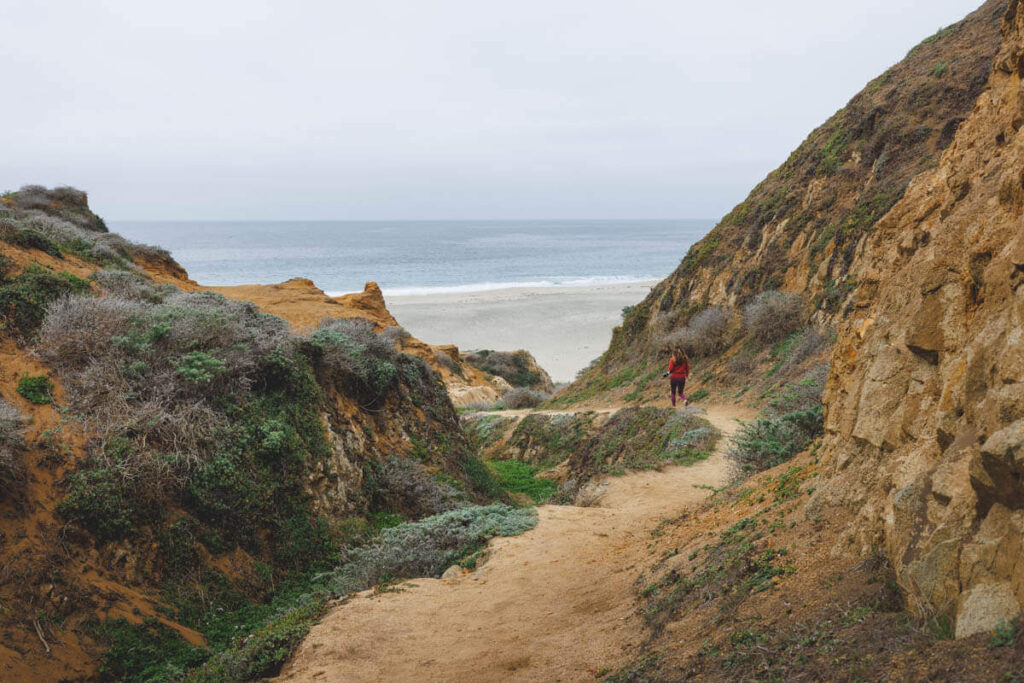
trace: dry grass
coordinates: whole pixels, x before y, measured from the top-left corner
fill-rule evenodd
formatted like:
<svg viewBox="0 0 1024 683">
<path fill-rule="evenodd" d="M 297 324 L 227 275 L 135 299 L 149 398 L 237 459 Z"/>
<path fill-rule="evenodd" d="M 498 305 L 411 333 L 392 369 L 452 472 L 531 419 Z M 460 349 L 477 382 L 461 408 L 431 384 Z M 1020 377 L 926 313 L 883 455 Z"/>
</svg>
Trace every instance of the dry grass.
<svg viewBox="0 0 1024 683">
<path fill-rule="evenodd" d="M 710 307 L 694 315 L 687 324 L 666 335 L 663 341 L 664 345 L 670 348 L 681 346 L 691 355 L 697 357 L 710 357 L 718 354 L 728 347 L 730 341 L 729 332 L 731 317 L 727 310 L 717 307 Z"/>
<path fill-rule="evenodd" d="M 25 446 L 24 433 L 24 424 L 27 418 L 23 415 L 12 405 L 0 399 L 0 490 L 9 488 L 21 479 L 23 470 L 20 460 L 20 455 Z"/>
<path fill-rule="evenodd" d="M 507 392 L 495 405 L 494 408 L 499 409 L 512 409 L 512 410 L 533 408 L 538 406 L 550 397 L 549 395 L 541 392 L 532 390 L 524 387 L 519 387 Z"/>
<path fill-rule="evenodd" d="M 422 464 L 405 458 L 391 457 L 379 463 L 372 464 L 368 472 L 373 477 L 375 506 L 384 509 L 403 513 L 412 518 L 426 517 L 462 507 L 468 504 L 466 495 L 450 484 L 434 475 Z"/>
<path fill-rule="evenodd" d="M 58 371 L 68 391 L 68 404 L 103 445 L 117 439 L 127 439 L 143 450 L 153 449 L 176 454 L 192 465 L 213 450 L 215 437 L 225 424 L 221 404 L 245 398 L 262 362 L 271 352 L 292 343 L 286 322 L 261 313 L 251 304 L 234 302 L 210 293 L 188 294 L 177 292 L 157 305 L 114 295 L 101 298 L 69 297 L 51 306 L 39 333 L 38 353 Z"/>
<path fill-rule="evenodd" d="M 774 290 L 769 290 L 758 295 L 743 311 L 744 324 L 751 337 L 763 343 L 777 342 L 801 327 L 803 320 L 801 298 L 795 295 Z"/>
</svg>

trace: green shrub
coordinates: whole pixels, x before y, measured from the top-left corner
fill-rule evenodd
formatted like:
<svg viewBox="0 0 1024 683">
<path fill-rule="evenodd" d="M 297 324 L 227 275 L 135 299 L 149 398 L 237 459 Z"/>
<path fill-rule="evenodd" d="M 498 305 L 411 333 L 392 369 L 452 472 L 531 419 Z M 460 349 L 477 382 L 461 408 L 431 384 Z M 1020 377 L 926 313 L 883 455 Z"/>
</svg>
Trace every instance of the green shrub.
<svg viewBox="0 0 1024 683">
<path fill-rule="evenodd" d="M 61 515 L 93 533 L 100 541 L 109 541 L 127 537 L 136 531 L 134 520 L 136 512 L 130 499 L 130 493 L 118 472 L 112 467 L 107 467 L 94 459 L 67 477 L 67 496 L 57 504 L 57 510 Z"/>
<path fill-rule="evenodd" d="M 52 393 L 54 388 L 54 383 L 44 376 L 36 376 L 22 375 L 19 379 L 17 386 L 18 393 L 31 403 L 38 405 L 45 405 L 53 403 Z"/>
<path fill-rule="evenodd" d="M 826 363 L 815 366 L 796 382 L 784 385 L 770 401 L 767 412 L 772 416 L 781 416 L 789 413 L 815 409 L 820 409 L 822 404 L 822 395 L 830 366 Z"/>
<path fill-rule="evenodd" d="M 213 357 L 209 353 L 198 351 L 193 351 L 172 362 L 175 368 L 184 381 L 195 383 L 207 383 L 226 370 L 227 366 L 225 362 Z"/>
<path fill-rule="evenodd" d="M 769 469 L 785 462 L 808 447 L 812 441 L 823 433 L 823 411 L 820 403 L 817 407 L 788 413 L 780 416 L 760 417 L 743 425 L 733 437 L 730 453 L 739 463 L 744 472 L 755 472 Z"/>
<path fill-rule="evenodd" d="M 595 430 L 594 424 L 597 414 L 592 411 L 582 413 L 550 414 L 535 413 L 524 416 L 516 426 L 508 440 L 509 445 L 525 453 L 537 454 L 530 457 L 540 464 L 552 466 L 580 451 L 585 441 Z"/>
<path fill-rule="evenodd" d="M 688 395 L 688 399 L 689 403 L 697 403 L 710 396 L 710 392 L 706 388 L 702 388 L 692 392 Z"/>
<path fill-rule="evenodd" d="M 532 356 L 526 351 L 503 352 L 490 350 L 480 350 L 466 353 L 463 357 L 465 361 L 484 372 L 504 379 L 514 387 L 542 390 L 550 390 L 543 375 L 535 371 L 536 363 Z"/>
<path fill-rule="evenodd" d="M 375 509 L 401 513 L 414 518 L 426 517 L 467 505 L 465 494 L 446 482 L 440 481 L 420 463 L 406 458 L 390 457 L 380 461 L 373 462 L 364 469 L 364 487 L 368 489 Z"/>
<path fill-rule="evenodd" d="M 849 135 L 844 130 L 837 130 L 830 137 L 821 151 L 821 159 L 817 169 L 820 174 L 827 176 L 834 175 L 838 170 L 842 164 L 844 154 L 851 140 Z"/>
<path fill-rule="evenodd" d="M 491 407 L 496 410 L 508 409 L 513 410 L 533 408 L 538 406 L 546 400 L 550 396 L 548 394 L 521 387 L 509 391 Z"/>
<path fill-rule="evenodd" d="M 494 478 L 491 472 L 481 459 L 473 453 L 464 452 L 460 461 L 462 470 L 473 489 L 490 500 L 500 499 L 504 493 Z"/>
<path fill-rule="evenodd" d="M 986 645 L 991 648 L 998 647 L 1009 647 L 1013 646 L 1016 640 L 1016 634 L 1017 628 L 1016 623 L 1000 620 L 989 639 Z"/>
<path fill-rule="evenodd" d="M 592 436 L 585 442 L 574 459 L 573 471 L 591 474 L 600 472 L 616 473 L 626 470 L 650 469 L 669 464 L 689 465 L 708 457 L 712 451 L 718 435 L 706 420 L 693 413 L 649 407 L 627 407 L 619 410 Z"/>
<path fill-rule="evenodd" d="M 228 423 L 227 410 L 251 395 L 252 387 L 266 369 L 266 359 L 277 349 L 286 355 L 294 353 L 287 324 L 283 320 L 260 313 L 255 306 L 208 293 L 190 294 L 175 292 L 159 303 L 113 296 L 98 298 L 70 297 L 51 305 L 39 334 L 39 353 L 57 369 L 67 390 L 69 406 L 106 440 L 127 434 L 141 447 L 175 452 L 194 461 L 210 456 L 221 442 L 218 437 Z"/>
<path fill-rule="evenodd" d="M 94 272 L 90 277 L 94 281 L 107 293 L 123 299 L 136 300 L 151 303 L 161 303 L 179 290 L 172 285 L 159 285 L 153 282 L 149 277 L 138 271 L 116 268 L 105 268 Z"/>
<path fill-rule="evenodd" d="M 238 683 L 263 679 L 278 675 L 282 667 L 307 634 L 321 613 L 326 600 L 323 596 L 307 596 L 296 606 L 283 610 L 257 629 L 236 640 L 233 646 L 213 657 L 201 667 L 193 670 L 180 679 L 185 683 Z"/>
<path fill-rule="evenodd" d="M 341 382 L 353 384 L 357 395 L 370 406 L 376 405 L 397 382 L 399 374 L 393 342 L 375 333 L 371 322 L 363 319 L 344 320 L 340 319 L 328 319 L 310 336 L 308 344 L 318 361 L 323 364 L 332 376 Z"/>
<path fill-rule="evenodd" d="M 0 283 L 0 323 L 7 332 L 25 340 L 32 336 L 43 322 L 47 306 L 62 297 L 74 293 L 83 293 L 89 290 L 88 282 L 69 273 L 50 271 L 36 264 L 31 264 L 17 276 Z"/>
<path fill-rule="evenodd" d="M 58 259 L 64 258 L 60 248 L 52 239 L 36 230 L 8 224 L 0 224 L 0 238 L 10 243 L 23 248 L 42 251 Z"/>
</svg>

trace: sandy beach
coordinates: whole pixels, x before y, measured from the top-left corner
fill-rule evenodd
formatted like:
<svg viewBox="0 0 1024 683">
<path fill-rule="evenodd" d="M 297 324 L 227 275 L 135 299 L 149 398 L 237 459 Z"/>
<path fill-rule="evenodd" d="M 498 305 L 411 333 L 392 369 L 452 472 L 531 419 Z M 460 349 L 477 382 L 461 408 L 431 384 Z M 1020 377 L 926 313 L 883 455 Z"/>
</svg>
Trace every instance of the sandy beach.
<svg viewBox="0 0 1024 683">
<path fill-rule="evenodd" d="M 578 287 L 514 288 L 481 292 L 412 296 L 385 296 L 388 308 L 402 326 L 415 336 L 431 344 L 457 344 L 461 350 L 481 349 L 512 350 L 521 348 L 530 351 L 556 382 L 569 381 L 607 348 L 613 328 L 620 323 L 622 307 L 639 303 L 658 281 Z"/>
</svg>

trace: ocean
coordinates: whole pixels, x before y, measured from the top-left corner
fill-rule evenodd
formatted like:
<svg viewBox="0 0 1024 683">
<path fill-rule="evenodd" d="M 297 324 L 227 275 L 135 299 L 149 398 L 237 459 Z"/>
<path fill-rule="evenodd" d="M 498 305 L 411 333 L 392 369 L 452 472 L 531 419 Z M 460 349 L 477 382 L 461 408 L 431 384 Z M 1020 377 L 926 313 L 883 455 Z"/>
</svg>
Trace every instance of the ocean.
<svg viewBox="0 0 1024 683">
<path fill-rule="evenodd" d="M 111 229 L 134 241 L 158 245 L 169 250 L 195 281 L 205 285 L 272 284 L 296 277 L 308 277 L 332 296 L 362 290 L 365 282 L 374 280 L 390 296 L 469 292 L 518 287 L 566 287 L 659 280 L 674 270 L 689 247 L 711 229 L 713 220 L 674 220 L 384 221 L 110 221 Z"/>
</svg>

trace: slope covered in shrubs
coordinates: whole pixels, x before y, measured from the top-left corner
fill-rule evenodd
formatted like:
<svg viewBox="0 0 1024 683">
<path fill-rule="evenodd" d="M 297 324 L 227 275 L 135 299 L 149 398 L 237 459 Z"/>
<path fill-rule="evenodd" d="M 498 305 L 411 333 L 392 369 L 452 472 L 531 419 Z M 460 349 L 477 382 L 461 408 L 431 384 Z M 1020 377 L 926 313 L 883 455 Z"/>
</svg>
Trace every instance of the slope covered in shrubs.
<svg viewBox="0 0 1024 683">
<path fill-rule="evenodd" d="M 472 465 L 474 456 L 462 441 L 453 410 L 433 371 L 419 358 L 401 354 L 365 320 L 329 320 L 307 337 L 294 336 L 284 321 L 213 293 L 184 293 L 170 289 L 157 291 L 140 280 L 141 294 L 134 293 L 118 278 L 120 294 L 70 297 L 51 305 L 38 336 L 37 352 L 54 367 L 67 393 L 68 407 L 90 436 L 83 461 L 65 480 L 66 495 L 56 510 L 78 530 L 102 543 L 125 541 L 149 563 L 180 621 L 204 633 L 211 627 L 188 596 L 201 584 L 212 607 L 229 612 L 274 593 L 272 586 L 333 567 L 359 538 L 345 518 L 373 520 L 378 512 L 400 519 L 464 507 L 491 486 L 485 467 Z M 233 576 L 216 569 L 211 559 L 242 551 L 257 584 L 245 590 Z M 369 441 L 392 441 L 400 433 L 424 445 L 417 462 L 378 451 Z M 312 471 L 347 480 L 355 488 L 344 495 L 319 495 L 308 487 Z M 332 433 L 362 438 L 362 450 L 351 450 L 331 440 Z"/>
<path fill-rule="evenodd" d="M 501 378 L 514 388 L 522 388 L 549 394 L 554 390 L 552 380 L 545 370 L 538 365 L 532 354 L 524 350 L 508 352 L 489 350 L 480 350 L 463 353 L 461 359 L 487 374 Z"/>
<path fill-rule="evenodd" d="M 99 266 L 127 266 L 135 261 L 141 261 L 167 265 L 179 270 L 167 251 L 160 248 L 131 242 L 118 235 L 109 232 L 103 220 L 89 209 L 86 193 L 71 187 L 46 188 L 30 184 L 17 191 L 0 195 L 0 241 L 25 248 L 37 249 L 57 259 L 62 259 L 68 255 Z"/>
<path fill-rule="evenodd" d="M 649 382 L 655 367 L 629 375 L 642 362 L 661 366 L 667 346 L 682 342 L 699 359 L 758 357 L 753 371 L 764 363 L 763 349 L 799 329 L 833 326 L 856 305 L 856 276 L 849 271 L 855 253 L 881 217 L 903 196 L 912 178 L 935 165 L 985 87 L 1000 40 L 1000 28 L 1007 1 L 990 0 L 964 20 L 931 36 L 851 99 L 849 103 L 815 131 L 704 238 L 689 249 L 674 272 L 655 287 L 644 301 L 627 309 L 606 353 L 563 394 L 582 400 L 620 386 L 650 397 Z M 708 378 L 732 386 L 726 363 L 704 362 Z"/>
<path fill-rule="evenodd" d="M 439 376 L 421 357 L 402 353 L 402 339 L 378 333 L 373 321 L 325 319 L 304 334 L 252 304 L 197 290 L 161 251 L 133 245 L 110 233 L 87 207 L 84 192 L 30 188 L 4 196 L 0 208 L 0 237 L 5 257 L 0 263 L 0 333 L 6 397 L 32 409 L 30 422 L 14 406 L 0 402 L 0 486 L 4 533 L 22 540 L 1 555 L 11 571 L 0 592 L 8 611 L 1 625 L 25 644 L 43 637 L 62 643 L 51 658 L 21 657 L 14 672 L 52 670 L 52 677 L 91 676 L 89 657 L 102 653 L 106 675 L 126 680 L 176 680 L 201 661 L 234 662 L 196 680 L 244 680 L 273 673 L 330 593 L 316 576 L 333 570 L 387 527 L 492 501 L 504 494 L 467 441 Z M 495 526 L 465 535 L 460 521 L 439 557 L 445 561 L 478 548 Z M 51 529 L 60 529 L 60 553 L 54 556 Z M 47 584 L 52 599 L 41 604 L 36 597 Z M 242 632 L 255 634 L 248 647 L 235 639 Z"/>
</svg>

